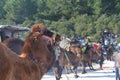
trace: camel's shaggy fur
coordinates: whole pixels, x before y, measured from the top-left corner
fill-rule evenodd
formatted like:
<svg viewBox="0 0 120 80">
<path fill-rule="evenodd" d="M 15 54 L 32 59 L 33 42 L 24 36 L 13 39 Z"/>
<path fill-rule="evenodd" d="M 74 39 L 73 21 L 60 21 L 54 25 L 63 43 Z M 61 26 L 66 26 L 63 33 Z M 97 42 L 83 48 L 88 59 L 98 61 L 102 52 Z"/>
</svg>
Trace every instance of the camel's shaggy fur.
<svg viewBox="0 0 120 80">
<path fill-rule="evenodd" d="M 3 43 L 13 51 L 20 55 L 22 50 L 22 48 L 24 45 L 24 41 L 18 38 L 9 38 L 3 41 Z"/>
<path fill-rule="evenodd" d="M 42 35 L 40 33 L 36 32 L 33 33 L 31 32 L 26 39 L 21 55 L 18 55 L 11 50 L 2 43 L 0 43 L 0 80 L 40 80 L 49 67 L 49 64 L 50 66 L 52 61 L 51 57 L 52 55 L 48 48 L 46 43 L 42 37 L 41 37 Z"/>
</svg>

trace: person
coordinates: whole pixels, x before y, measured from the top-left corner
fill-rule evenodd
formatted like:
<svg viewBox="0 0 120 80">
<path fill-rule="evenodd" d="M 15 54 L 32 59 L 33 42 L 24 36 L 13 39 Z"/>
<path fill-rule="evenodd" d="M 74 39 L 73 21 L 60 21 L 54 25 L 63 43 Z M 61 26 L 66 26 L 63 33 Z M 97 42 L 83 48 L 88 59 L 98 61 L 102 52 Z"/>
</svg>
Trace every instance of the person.
<svg viewBox="0 0 120 80">
<path fill-rule="evenodd" d="M 93 53 L 97 53 L 99 45 L 99 43 L 93 43 L 93 49 L 94 47 L 93 52 Z"/>
<path fill-rule="evenodd" d="M 85 42 L 84 38 L 81 38 L 80 42 L 82 46 L 85 46 L 86 42 Z"/>
<path fill-rule="evenodd" d="M 108 39 L 109 41 L 110 37 L 110 32 L 107 30 L 105 30 L 103 34 L 104 39 Z"/>
<path fill-rule="evenodd" d="M 70 45 L 69 40 L 67 40 L 65 36 L 62 36 L 61 38 L 60 45 L 59 43 L 60 48 L 64 49 L 68 51 L 69 51 L 69 47 Z"/>
<path fill-rule="evenodd" d="M 61 77 L 63 68 L 61 62 L 60 58 L 61 54 L 60 47 L 59 46 L 59 42 L 57 42 L 54 46 L 55 53 L 56 57 L 53 67 L 54 75 L 55 73 L 56 80 L 58 79 L 59 80 Z"/>
<path fill-rule="evenodd" d="M 98 41 L 96 45 L 96 42 L 94 45 L 96 48 L 95 52 L 97 53 L 99 57 L 97 61 L 95 62 L 98 63 L 99 63 L 100 68 L 102 71 L 103 67 L 104 58 L 103 53 L 103 49 L 102 45 L 100 41 Z"/>
<path fill-rule="evenodd" d="M 103 46 L 106 51 L 107 49 L 110 44 L 110 34 L 108 30 L 106 28 L 103 32 L 103 34 L 101 40 Z"/>
<path fill-rule="evenodd" d="M 89 37 L 88 36 L 85 40 L 85 41 L 88 46 L 91 41 Z"/>
</svg>

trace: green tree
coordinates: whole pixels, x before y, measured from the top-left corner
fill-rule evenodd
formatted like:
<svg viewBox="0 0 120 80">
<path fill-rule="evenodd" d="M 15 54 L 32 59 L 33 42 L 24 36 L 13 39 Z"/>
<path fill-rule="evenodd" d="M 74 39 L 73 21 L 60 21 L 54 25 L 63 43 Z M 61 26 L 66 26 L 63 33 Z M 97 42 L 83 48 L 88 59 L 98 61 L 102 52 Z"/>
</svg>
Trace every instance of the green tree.
<svg viewBox="0 0 120 80">
<path fill-rule="evenodd" d="M 57 21 L 63 17 L 66 17 L 64 18 L 69 19 L 71 15 L 72 9 L 71 1 L 67 0 L 37 0 L 37 2 L 38 10 L 37 8 L 38 12 L 37 17 L 39 17 L 43 19 Z"/>
<path fill-rule="evenodd" d="M 102 10 L 101 13 L 104 14 L 109 14 L 109 15 L 113 14 L 117 12 L 116 9 L 116 4 L 118 4 L 118 1 L 116 0 L 110 0 L 104 1 L 106 0 L 101 0 L 101 6 Z M 120 1 L 119 2 L 120 4 Z"/>
<path fill-rule="evenodd" d="M 5 17 L 6 12 L 5 11 L 3 8 L 5 4 L 6 0 L 0 0 L 0 19 L 4 19 Z"/>
<path fill-rule="evenodd" d="M 22 23 L 26 18 L 31 18 L 33 15 L 34 14 L 36 13 L 36 9 L 35 2 L 34 0 L 7 0 L 7 1 L 4 7 L 4 10 L 7 12 L 6 17 L 7 18 L 13 21 L 14 22 L 16 22 L 16 24 Z"/>
</svg>

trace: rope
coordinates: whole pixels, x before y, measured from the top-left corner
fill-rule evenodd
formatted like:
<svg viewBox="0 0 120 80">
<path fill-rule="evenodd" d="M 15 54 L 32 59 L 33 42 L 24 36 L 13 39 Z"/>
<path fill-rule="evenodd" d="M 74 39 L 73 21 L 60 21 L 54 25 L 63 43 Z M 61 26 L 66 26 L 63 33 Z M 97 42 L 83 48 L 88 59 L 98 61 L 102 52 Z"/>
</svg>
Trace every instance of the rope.
<svg viewBox="0 0 120 80">
<path fill-rule="evenodd" d="M 59 47 L 56 47 L 55 50 L 56 60 L 58 60 L 59 55 L 60 57 L 59 51 L 60 51 Z"/>
<path fill-rule="evenodd" d="M 65 51 L 64 50 L 64 54 L 67 60 L 67 61 L 71 62 L 70 61 Z"/>
</svg>

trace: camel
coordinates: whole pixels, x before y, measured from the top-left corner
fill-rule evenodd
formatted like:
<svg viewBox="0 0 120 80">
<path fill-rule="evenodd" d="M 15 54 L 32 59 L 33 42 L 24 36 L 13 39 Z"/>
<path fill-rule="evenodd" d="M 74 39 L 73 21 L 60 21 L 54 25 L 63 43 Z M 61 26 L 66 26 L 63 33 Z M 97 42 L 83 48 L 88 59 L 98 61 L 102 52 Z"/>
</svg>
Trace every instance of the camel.
<svg viewBox="0 0 120 80">
<path fill-rule="evenodd" d="M 48 48 L 52 53 L 52 62 L 49 68 L 47 69 L 50 70 L 52 66 L 55 67 L 54 64 L 55 66 L 57 61 L 55 59 L 56 55 L 55 57 L 55 53 L 53 49 L 55 46 L 60 40 L 60 35 L 54 32 L 52 32 L 52 31 L 47 29 L 46 26 L 45 26 L 41 23 L 37 23 L 39 24 L 35 24 L 31 26 L 31 32 L 34 32 L 32 33 L 37 32 L 38 32 L 44 36 L 41 36 L 45 38 L 44 39 L 47 43 Z M 8 47 L 15 52 L 20 55 L 22 50 L 24 41 L 20 40 L 22 39 L 16 38 L 8 38 L 8 39 L 3 41 L 4 44 Z M 57 80 L 58 77 L 56 77 L 56 80 Z"/>
<path fill-rule="evenodd" d="M 0 43 L 0 66 L 1 64 L 0 69 L 0 79 L 3 80 L 41 80 L 41 79 L 43 76 L 48 70 L 48 69 L 50 66 L 52 62 L 52 54 L 49 49 L 48 50 L 47 44 L 43 37 L 42 36 L 39 32 L 31 32 L 27 37 L 24 44 L 21 54 L 19 55 L 14 52 L 2 43 Z"/>
<path fill-rule="evenodd" d="M 9 38 L 3 41 L 3 43 L 13 51 L 20 55 L 21 51 L 22 53 L 22 48 L 24 45 L 24 41 L 18 38 L 12 38 L 14 37 L 10 38 Z"/>
</svg>

